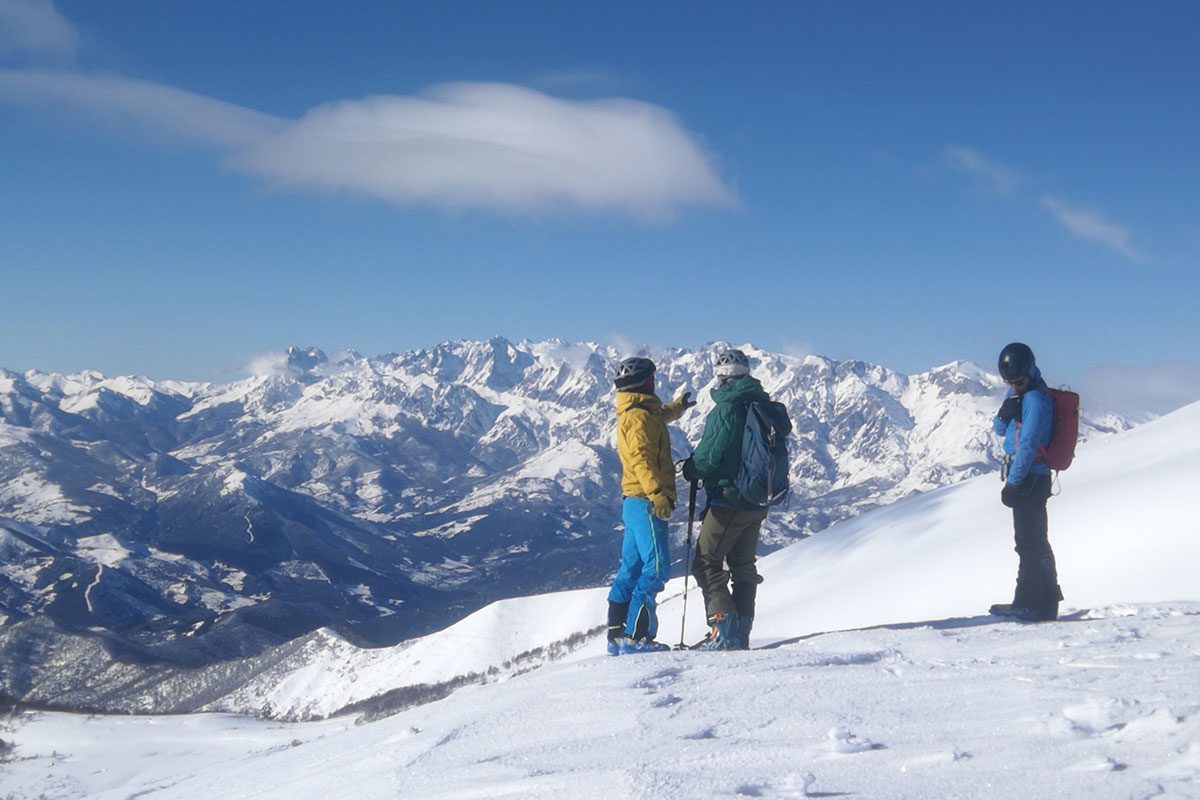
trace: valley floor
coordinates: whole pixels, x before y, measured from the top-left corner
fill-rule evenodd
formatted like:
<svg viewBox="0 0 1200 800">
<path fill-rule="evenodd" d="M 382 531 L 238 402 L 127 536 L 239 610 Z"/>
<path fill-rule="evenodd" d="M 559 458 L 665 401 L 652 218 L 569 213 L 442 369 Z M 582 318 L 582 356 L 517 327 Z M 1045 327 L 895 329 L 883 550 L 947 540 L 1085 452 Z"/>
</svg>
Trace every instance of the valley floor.
<svg viewBox="0 0 1200 800">
<path fill-rule="evenodd" d="M 573 660 L 502 681 L 461 690 L 443 700 L 367 724 L 348 719 L 289 724 L 223 715 L 164 717 L 95 717 L 38 713 L 9 720 L 0 738 L 15 745 L 0 764 L 0 798 L 354 798 L 699 798 L 714 797 L 1001 798 L 1199 798 L 1200 787 L 1200 602 L 1118 606 L 1076 613 L 1057 623 L 1025 626 L 982 617 L 896 625 L 771 642 L 747 653 L 679 653 Z"/>
</svg>

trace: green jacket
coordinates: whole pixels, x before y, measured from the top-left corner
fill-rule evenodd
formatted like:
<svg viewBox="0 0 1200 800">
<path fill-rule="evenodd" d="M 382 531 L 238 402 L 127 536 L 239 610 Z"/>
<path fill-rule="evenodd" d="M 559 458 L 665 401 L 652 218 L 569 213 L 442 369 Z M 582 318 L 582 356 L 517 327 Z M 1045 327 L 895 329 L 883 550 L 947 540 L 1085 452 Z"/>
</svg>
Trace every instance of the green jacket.
<svg viewBox="0 0 1200 800">
<path fill-rule="evenodd" d="M 757 379 L 747 375 L 712 390 L 710 395 L 717 404 L 708 414 L 701 440 L 692 456 L 693 465 L 705 488 L 710 500 L 716 502 L 728 502 L 725 489 L 732 489 L 740 464 L 747 402 L 768 402 L 769 397 Z"/>
</svg>

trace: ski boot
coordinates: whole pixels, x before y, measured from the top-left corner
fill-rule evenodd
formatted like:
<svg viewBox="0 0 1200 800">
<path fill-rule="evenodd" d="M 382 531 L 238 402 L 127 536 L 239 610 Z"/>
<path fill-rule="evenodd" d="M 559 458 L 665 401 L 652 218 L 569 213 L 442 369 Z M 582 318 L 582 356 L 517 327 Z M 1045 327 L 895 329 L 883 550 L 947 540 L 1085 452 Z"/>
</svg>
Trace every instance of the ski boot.
<svg viewBox="0 0 1200 800">
<path fill-rule="evenodd" d="M 746 616 L 739 614 L 735 616 L 737 624 L 737 628 L 735 640 L 737 645 L 737 649 L 746 650 L 750 649 L 749 641 L 754 619 L 752 616 Z"/>
<path fill-rule="evenodd" d="M 671 649 L 669 645 L 661 643 L 647 637 L 636 639 L 627 636 L 620 639 L 618 645 L 618 654 L 621 655 L 669 651 Z"/>
<path fill-rule="evenodd" d="M 1012 615 L 1018 622 L 1027 623 L 1033 623 L 1053 621 L 1057 618 L 1057 603 L 1051 608 L 1015 608 Z"/>
<path fill-rule="evenodd" d="M 740 625 L 736 614 L 726 613 L 718 613 L 709 618 L 710 630 L 706 638 L 696 645 L 692 649 L 713 651 L 742 649 L 739 634 Z"/>
<path fill-rule="evenodd" d="M 620 654 L 620 641 L 624 636 L 625 623 L 629 607 L 629 603 L 617 603 L 610 600 L 608 604 L 608 618 L 606 651 L 609 656 L 616 656 Z"/>
</svg>

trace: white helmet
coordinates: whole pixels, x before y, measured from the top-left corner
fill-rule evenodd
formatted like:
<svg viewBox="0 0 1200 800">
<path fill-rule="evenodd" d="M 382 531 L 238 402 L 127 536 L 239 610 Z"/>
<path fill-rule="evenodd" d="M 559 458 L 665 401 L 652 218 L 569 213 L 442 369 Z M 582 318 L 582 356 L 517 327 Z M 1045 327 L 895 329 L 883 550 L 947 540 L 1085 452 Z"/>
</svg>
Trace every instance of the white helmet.
<svg viewBox="0 0 1200 800">
<path fill-rule="evenodd" d="M 719 352 L 716 357 L 714 373 L 720 379 L 725 380 L 748 375 L 750 371 L 749 358 L 739 349 L 730 349 Z"/>
</svg>

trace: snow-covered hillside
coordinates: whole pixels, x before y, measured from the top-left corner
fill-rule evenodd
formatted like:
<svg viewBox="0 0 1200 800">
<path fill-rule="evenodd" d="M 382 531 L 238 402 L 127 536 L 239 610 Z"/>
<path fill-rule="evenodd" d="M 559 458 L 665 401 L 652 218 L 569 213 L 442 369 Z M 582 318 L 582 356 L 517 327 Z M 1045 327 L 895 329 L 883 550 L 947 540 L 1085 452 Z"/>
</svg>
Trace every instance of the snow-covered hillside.
<svg viewBox="0 0 1200 800">
<path fill-rule="evenodd" d="M 0 692 L 34 702 L 114 710 L 184 710 L 197 708 L 309 645 L 300 638 L 323 626 L 355 642 L 386 645 L 443 627 L 498 598 L 595 585 L 612 573 L 612 531 L 618 526 L 619 468 L 613 448 L 611 367 L 623 353 L 597 344 L 482 342 L 451 342 L 411 353 L 369 358 L 350 353 L 331 361 L 317 349 L 293 349 L 258 376 L 226 385 L 157 383 L 140 378 L 0 372 L 0 659 Z M 789 411 L 797 429 L 792 444 L 793 503 L 771 518 L 763 543 L 766 551 L 888 502 L 992 470 L 999 451 L 987 425 L 1002 390 L 999 380 L 973 364 L 957 362 L 911 377 L 871 364 L 772 354 L 747 346 L 756 374 Z M 675 455 L 682 458 L 701 435 L 712 379 L 712 346 L 655 351 L 663 397 L 690 390 L 700 399 L 672 435 Z M 212 666 L 220 674 L 189 690 L 184 670 Z M 1084 427 L 1087 437 L 1125 427 L 1120 420 L 1093 420 Z"/>
<path fill-rule="evenodd" d="M 1194 577 L 1200 551 L 1195 482 L 1200 472 L 1200 403 L 1119 436 L 1085 445 L 1050 506 L 1051 533 L 1067 598 L 1061 621 L 1035 625 L 1001 622 L 980 612 L 991 602 L 1008 598 L 1015 567 L 1008 513 L 998 503 L 999 484 L 988 475 L 877 510 L 765 557 L 754 651 L 733 653 L 678 652 L 608 659 L 597 634 L 568 656 L 532 672 L 505 674 L 376 721 L 343 717 L 324 722 L 289 724 L 218 715 L 148 718 L 45 715 L 17 718 L 0 737 L 13 743 L 0 788 L 14 798 L 355 797 L 693 798 L 698 797 L 1049 797 L 1085 800 L 1200 796 L 1200 699 L 1194 680 L 1200 657 L 1200 586 Z M 603 613 L 603 590 L 506 601 L 424 640 L 391 650 L 392 688 L 405 684 L 401 671 L 423 669 L 422 680 L 447 680 L 460 672 L 454 652 L 475 672 L 594 624 Z M 385 672 L 344 661 L 315 663 L 277 691 L 274 701 L 340 691 L 340 700 L 386 688 Z M 681 602 L 664 603 L 664 639 L 678 629 Z M 692 636 L 699 635 L 701 613 L 693 593 L 688 615 Z"/>
<path fill-rule="evenodd" d="M 1000 483 L 995 476 L 983 476 L 957 485 L 916 496 L 844 523 L 762 558 L 756 640 L 787 640 L 816 632 L 910 621 L 976 616 L 994 602 L 1010 602 L 1016 566 L 1010 513 L 999 502 Z M 1121 435 L 1081 445 L 1073 468 L 1059 475 L 1058 495 L 1049 502 L 1050 530 L 1067 607 L 1088 608 L 1118 602 L 1150 602 L 1200 598 L 1193 565 L 1200 563 L 1200 524 L 1193 495 L 1200 468 L 1200 402 Z M 263 671 L 243 689 L 212 704 L 213 709 L 301 718 L 326 715 L 398 689 L 487 674 L 489 669 L 510 671 L 523 653 L 564 648 L 573 634 L 600 630 L 606 588 L 497 602 L 447 630 L 394 648 L 364 650 L 325 634 L 302 657 Z M 662 595 L 662 640 L 679 640 L 682 582 L 677 578 Z M 694 585 L 689 597 L 687 641 L 701 638 L 704 614 Z M 602 647 L 594 637 L 579 653 Z"/>
</svg>

